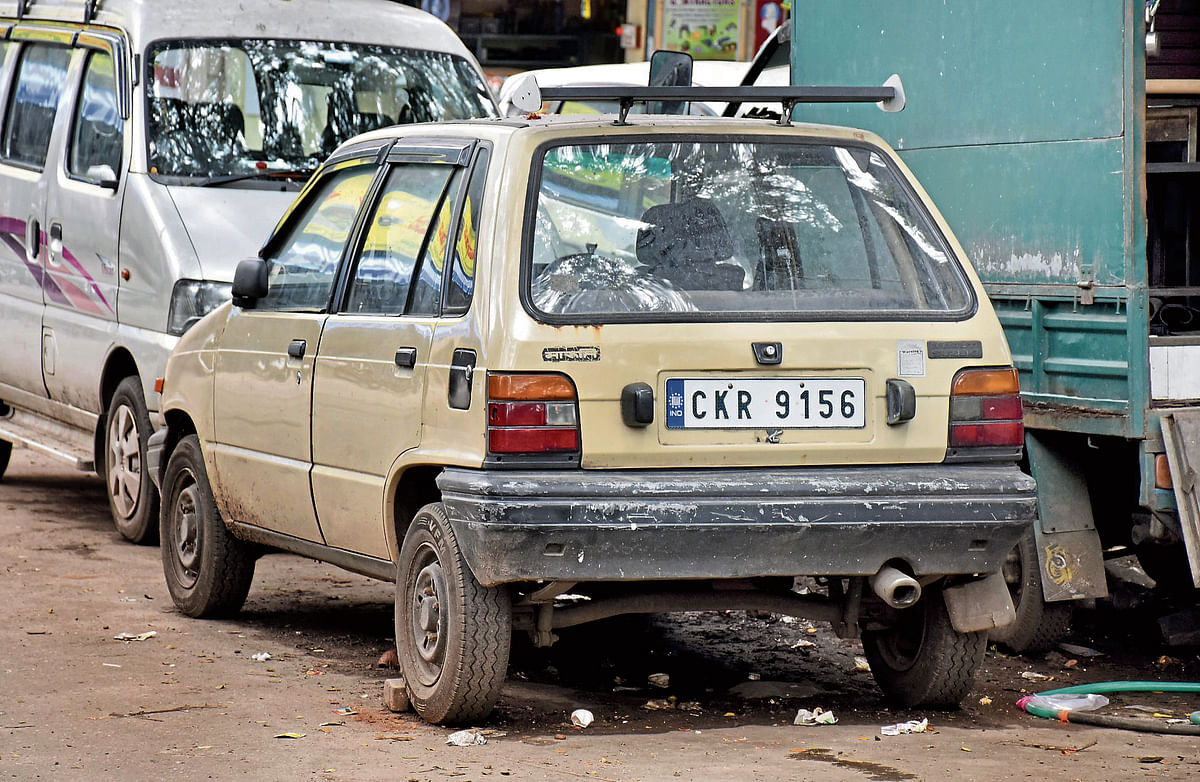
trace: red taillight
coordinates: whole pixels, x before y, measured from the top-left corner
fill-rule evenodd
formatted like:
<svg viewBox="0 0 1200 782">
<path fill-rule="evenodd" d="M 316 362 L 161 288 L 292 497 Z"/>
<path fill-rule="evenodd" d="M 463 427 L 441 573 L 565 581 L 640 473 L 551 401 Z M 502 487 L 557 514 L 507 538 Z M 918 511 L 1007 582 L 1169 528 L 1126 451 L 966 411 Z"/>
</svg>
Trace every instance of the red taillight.
<svg viewBox="0 0 1200 782">
<path fill-rule="evenodd" d="M 536 454 L 577 452 L 580 448 L 576 391 L 569 378 L 562 375 L 494 374 L 488 377 L 488 450 L 495 454 Z"/>
<path fill-rule="evenodd" d="M 950 405 L 950 425 L 949 444 L 951 448 L 974 447 L 1020 447 L 1023 443 L 1022 409 L 1016 370 L 1011 368 L 999 369 L 972 369 L 959 372 L 952 382 Z"/>
</svg>

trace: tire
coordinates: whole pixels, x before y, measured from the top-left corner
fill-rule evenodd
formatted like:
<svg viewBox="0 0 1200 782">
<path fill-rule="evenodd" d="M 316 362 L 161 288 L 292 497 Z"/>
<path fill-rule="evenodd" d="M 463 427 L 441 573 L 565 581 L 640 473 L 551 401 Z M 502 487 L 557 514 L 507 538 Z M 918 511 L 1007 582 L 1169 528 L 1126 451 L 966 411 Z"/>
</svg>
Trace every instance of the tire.
<svg viewBox="0 0 1200 782">
<path fill-rule="evenodd" d="M 160 521 L 161 553 L 168 590 L 177 608 L 186 615 L 199 618 L 218 618 L 232 616 L 240 610 L 246 598 L 253 578 L 255 559 L 253 547 L 233 537 L 226 527 L 218 510 L 208 481 L 198 437 L 190 435 L 180 441 L 170 456 L 163 478 L 163 501 Z"/>
<path fill-rule="evenodd" d="M 441 503 L 424 506 L 415 516 L 405 536 L 397 564 L 395 623 L 398 656 L 412 706 L 423 719 L 434 724 L 460 724 L 480 720 L 493 710 L 505 677 L 511 645 L 512 615 L 510 592 L 504 587 L 485 588 L 477 582 L 463 558 Z"/>
<path fill-rule="evenodd" d="M 1002 571 L 1012 597 L 1016 613 L 1014 621 L 1007 626 L 989 631 L 990 640 L 1001 644 L 1016 653 L 1036 653 L 1050 650 L 1069 633 L 1073 611 L 1073 603 L 1069 601 L 1044 602 L 1041 571 L 1037 553 L 1037 544 L 1033 531 L 1029 529 L 1009 554 Z"/>
<path fill-rule="evenodd" d="M 864 631 L 862 641 L 874 678 L 888 699 L 905 707 L 957 708 L 970 691 L 986 650 L 987 632 L 959 633 L 953 629 L 940 591 L 930 588 L 916 606 L 898 611 L 899 622 L 893 627 L 882 631 Z"/>
<path fill-rule="evenodd" d="M 0 479 L 2 479 L 10 462 L 11 454 L 13 447 L 11 442 L 4 440 L 0 440 Z"/>
<path fill-rule="evenodd" d="M 152 480 L 145 470 L 148 438 L 153 431 L 139 379 L 132 375 L 123 379 L 117 387 L 110 402 L 105 420 L 103 473 L 112 517 L 119 533 L 131 542 L 150 545 L 158 541 L 159 497 Z"/>
</svg>

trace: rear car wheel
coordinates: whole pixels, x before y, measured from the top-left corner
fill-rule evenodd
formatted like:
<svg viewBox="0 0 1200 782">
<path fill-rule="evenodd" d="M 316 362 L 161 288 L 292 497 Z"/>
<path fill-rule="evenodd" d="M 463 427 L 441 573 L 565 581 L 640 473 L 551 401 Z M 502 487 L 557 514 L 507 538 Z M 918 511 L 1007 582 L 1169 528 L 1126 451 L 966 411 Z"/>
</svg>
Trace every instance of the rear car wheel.
<svg viewBox="0 0 1200 782">
<path fill-rule="evenodd" d="M 1008 556 L 1002 571 L 1010 592 L 1016 612 L 1015 620 L 1009 625 L 990 631 L 989 638 L 1017 653 L 1029 653 L 1047 651 L 1053 647 L 1069 633 L 1073 609 L 1072 603 L 1068 601 L 1046 602 L 1043 598 L 1041 572 L 1034 533 L 1029 529 Z"/>
<path fill-rule="evenodd" d="M 104 460 L 104 473 L 110 509 L 116 528 L 127 539 L 138 544 L 154 544 L 157 540 L 159 498 L 149 474 L 145 472 L 147 443 L 152 427 L 139 380 L 135 375 L 121 380 L 110 402 L 106 418 Z"/>
<path fill-rule="evenodd" d="M 163 479 L 163 501 L 160 521 L 161 551 L 166 582 L 175 605 L 183 613 L 192 617 L 215 618 L 231 616 L 240 610 L 247 596 L 254 573 L 255 557 L 252 547 L 230 535 L 220 515 L 208 481 L 198 437 L 191 435 L 182 439 L 171 454 Z"/>
<path fill-rule="evenodd" d="M 483 718 L 493 709 L 505 677 L 511 644 L 512 609 L 509 591 L 504 587 L 485 588 L 478 583 L 463 558 L 443 507 L 438 503 L 427 505 L 416 514 L 404 538 L 397 565 L 395 623 L 398 655 L 411 703 L 420 716 L 428 722 L 446 724 L 471 722 Z"/>
<path fill-rule="evenodd" d="M 986 651 L 987 632 L 961 633 L 953 629 L 940 590 L 929 588 L 916 606 L 898 611 L 896 624 L 884 630 L 863 631 L 862 643 L 874 677 L 888 699 L 907 707 L 957 708 L 969 692 Z"/>
</svg>

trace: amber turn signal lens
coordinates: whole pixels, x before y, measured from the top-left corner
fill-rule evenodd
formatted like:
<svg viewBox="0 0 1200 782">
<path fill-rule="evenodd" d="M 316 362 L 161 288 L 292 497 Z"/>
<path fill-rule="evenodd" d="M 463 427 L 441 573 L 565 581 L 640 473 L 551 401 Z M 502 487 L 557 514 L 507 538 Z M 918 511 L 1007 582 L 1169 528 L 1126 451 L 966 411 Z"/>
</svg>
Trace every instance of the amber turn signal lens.
<svg viewBox="0 0 1200 782">
<path fill-rule="evenodd" d="M 488 377 L 488 397 L 492 400 L 537 400 L 541 401 L 560 400 L 575 400 L 576 394 L 574 387 L 567 377 L 559 375 L 515 374 L 493 374 Z"/>
<path fill-rule="evenodd" d="M 1155 487 L 1161 489 L 1173 489 L 1173 484 L 1168 457 L 1164 454 L 1158 454 L 1155 460 Z"/>
<path fill-rule="evenodd" d="M 951 391 L 952 396 L 971 395 L 996 395 L 1015 394 L 1019 393 L 1019 385 L 1017 372 L 1013 367 L 1003 369 L 987 369 L 963 371 L 955 377 Z"/>
</svg>

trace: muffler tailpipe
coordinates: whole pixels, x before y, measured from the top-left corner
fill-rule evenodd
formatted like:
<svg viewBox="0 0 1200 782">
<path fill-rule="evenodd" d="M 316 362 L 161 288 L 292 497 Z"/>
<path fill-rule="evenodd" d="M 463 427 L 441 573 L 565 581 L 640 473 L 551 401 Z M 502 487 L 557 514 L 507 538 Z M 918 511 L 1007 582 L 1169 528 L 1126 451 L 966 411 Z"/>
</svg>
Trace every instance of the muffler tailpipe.
<svg viewBox="0 0 1200 782">
<path fill-rule="evenodd" d="M 891 566 L 884 565 L 870 580 L 871 586 L 876 595 L 890 607 L 900 609 L 910 607 L 918 601 L 921 595 L 921 586 L 914 578 Z"/>
</svg>

